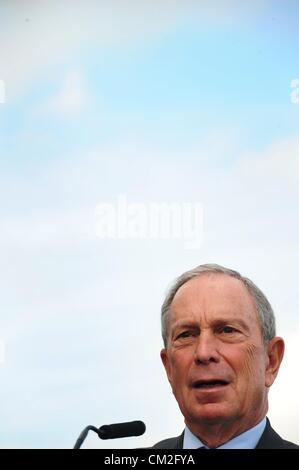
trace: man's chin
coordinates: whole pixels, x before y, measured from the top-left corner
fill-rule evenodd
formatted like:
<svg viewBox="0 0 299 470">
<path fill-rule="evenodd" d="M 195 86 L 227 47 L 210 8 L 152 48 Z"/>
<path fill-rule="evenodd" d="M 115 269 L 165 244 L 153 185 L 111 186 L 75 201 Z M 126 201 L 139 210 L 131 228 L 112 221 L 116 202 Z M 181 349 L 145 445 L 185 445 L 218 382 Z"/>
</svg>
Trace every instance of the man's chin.
<svg viewBox="0 0 299 470">
<path fill-rule="evenodd" d="M 196 410 L 192 415 L 192 421 L 195 423 L 200 423 L 213 425 L 220 424 L 225 422 L 227 423 L 231 418 L 231 410 L 229 410 L 219 404 L 209 404 L 203 406 Z"/>
</svg>

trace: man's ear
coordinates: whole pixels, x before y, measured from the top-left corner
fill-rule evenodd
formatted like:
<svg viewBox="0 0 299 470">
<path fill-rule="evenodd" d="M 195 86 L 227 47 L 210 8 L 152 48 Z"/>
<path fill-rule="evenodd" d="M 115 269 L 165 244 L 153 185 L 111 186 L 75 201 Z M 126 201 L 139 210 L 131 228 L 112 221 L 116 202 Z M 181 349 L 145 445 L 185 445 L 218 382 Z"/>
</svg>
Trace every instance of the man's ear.
<svg viewBox="0 0 299 470">
<path fill-rule="evenodd" d="M 171 366 L 170 361 L 168 355 L 167 349 L 165 348 L 163 348 L 160 353 L 160 356 L 164 366 L 165 370 L 167 374 L 168 379 L 171 385 Z"/>
<path fill-rule="evenodd" d="M 266 369 L 265 379 L 265 383 L 266 387 L 270 387 L 273 383 L 276 377 L 283 358 L 285 348 L 283 339 L 279 337 L 274 337 L 271 341 L 270 339 L 267 349 L 268 363 Z"/>
</svg>

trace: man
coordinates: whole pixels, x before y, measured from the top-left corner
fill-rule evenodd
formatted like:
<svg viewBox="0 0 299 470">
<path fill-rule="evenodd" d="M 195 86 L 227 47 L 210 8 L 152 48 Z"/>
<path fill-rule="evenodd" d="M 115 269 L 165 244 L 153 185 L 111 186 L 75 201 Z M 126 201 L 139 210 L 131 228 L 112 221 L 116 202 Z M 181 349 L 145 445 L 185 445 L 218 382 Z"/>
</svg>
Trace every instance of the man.
<svg viewBox="0 0 299 470">
<path fill-rule="evenodd" d="M 185 420 L 186 428 L 181 436 L 164 440 L 156 444 L 154 448 L 168 449 L 223 448 L 269 448 L 299 448 L 296 444 L 283 440 L 272 428 L 266 416 L 268 408 L 268 392 L 276 377 L 284 354 L 284 340 L 276 336 L 274 312 L 266 297 L 254 283 L 237 272 L 214 264 L 205 264 L 185 273 L 178 278 L 168 293 L 162 307 L 162 332 L 164 343 L 161 356 L 171 387 Z"/>
</svg>

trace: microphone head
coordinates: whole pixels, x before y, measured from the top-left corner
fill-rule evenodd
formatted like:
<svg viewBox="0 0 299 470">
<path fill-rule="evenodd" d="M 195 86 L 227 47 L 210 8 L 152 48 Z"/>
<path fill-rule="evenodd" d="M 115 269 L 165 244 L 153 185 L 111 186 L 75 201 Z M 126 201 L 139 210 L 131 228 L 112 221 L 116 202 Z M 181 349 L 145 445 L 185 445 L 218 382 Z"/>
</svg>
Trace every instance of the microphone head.
<svg viewBox="0 0 299 470">
<path fill-rule="evenodd" d="M 118 423 L 107 425 L 101 426 L 98 430 L 98 434 L 101 439 L 110 439 L 137 436 L 144 434 L 146 427 L 143 421 L 133 421 L 131 422 Z"/>
</svg>

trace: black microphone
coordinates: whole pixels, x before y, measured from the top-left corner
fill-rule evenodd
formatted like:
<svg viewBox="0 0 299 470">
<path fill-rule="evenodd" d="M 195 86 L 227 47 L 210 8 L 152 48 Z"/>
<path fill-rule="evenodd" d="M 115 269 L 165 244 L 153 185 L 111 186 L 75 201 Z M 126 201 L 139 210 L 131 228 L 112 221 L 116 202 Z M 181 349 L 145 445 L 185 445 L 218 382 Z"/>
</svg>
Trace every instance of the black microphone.
<svg viewBox="0 0 299 470">
<path fill-rule="evenodd" d="M 117 423 L 108 425 L 104 425 L 99 428 L 98 434 L 101 439 L 110 439 L 121 438 L 125 437 L 138 436 L 142 435 L 145 431 L 146 427 L 143 421 L 133 421 L 131 422 Z"/>
<path fill-rule="evenodd" d="M 107 425 L 102 425 L 99 429 L 92 425 L 88 426 L 82 431 L 77 440 L 75 444 L 74 449 L 79 449 L 84 441 L 89 431 L 92 430 L 98 434 L 101 439 L 110 439 L 135 436 L 140 436 L 145 432 L 146 428 L 144 422 L 140 421 L 133 421 L 131 422 L 118 423 Z"/>
</svg>

